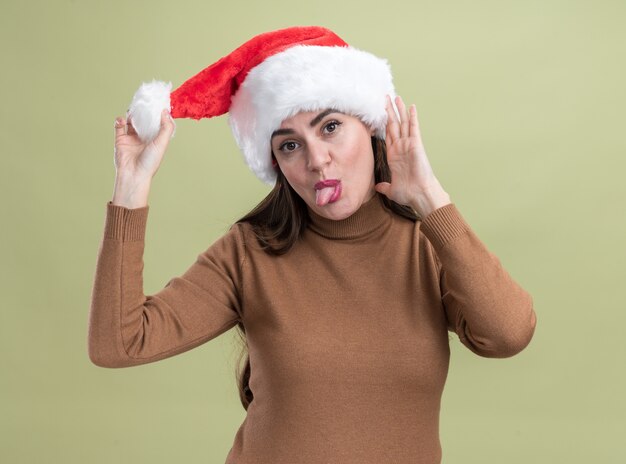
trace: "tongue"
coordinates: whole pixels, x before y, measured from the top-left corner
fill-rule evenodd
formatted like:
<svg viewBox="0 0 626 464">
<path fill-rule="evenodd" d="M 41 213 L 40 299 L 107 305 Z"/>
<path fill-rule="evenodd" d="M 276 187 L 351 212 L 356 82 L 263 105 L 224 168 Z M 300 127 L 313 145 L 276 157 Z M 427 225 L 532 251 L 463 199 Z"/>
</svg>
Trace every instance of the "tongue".
<svg viewBox="0 0 626 464">
<path fill-rule="evenodd" d="M 335 187 L 325 187 L 316 191 L 316 202 L 317 206 L 322 206 L 326 205 L 332 196 L 335 191 Z"/>
</svg>

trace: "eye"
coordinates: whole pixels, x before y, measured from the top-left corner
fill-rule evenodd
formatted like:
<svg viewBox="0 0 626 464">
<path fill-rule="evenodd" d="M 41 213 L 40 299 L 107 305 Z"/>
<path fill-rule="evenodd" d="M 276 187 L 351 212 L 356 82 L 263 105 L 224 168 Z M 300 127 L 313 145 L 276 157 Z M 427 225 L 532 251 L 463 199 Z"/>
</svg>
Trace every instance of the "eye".
<svg viewBox="0 0 626 464">
<path fill-rule="evenodd" d="M 323 130 L 327 132 L 328 133 L 332 133 L 336 131 L 339 125 L 343 124 L 342 123 L 336 120 L 331 120 L 333 121 L 329 121 L 324 127 Z"/>
<path fill-rule="evenodd" d="M 294 151 L 297 147 L 297 143 L 292 141 L 289 141 L 285 142 L 279 146 L 279 150 L 283 153 L 288 153 Z"/>
</svg>

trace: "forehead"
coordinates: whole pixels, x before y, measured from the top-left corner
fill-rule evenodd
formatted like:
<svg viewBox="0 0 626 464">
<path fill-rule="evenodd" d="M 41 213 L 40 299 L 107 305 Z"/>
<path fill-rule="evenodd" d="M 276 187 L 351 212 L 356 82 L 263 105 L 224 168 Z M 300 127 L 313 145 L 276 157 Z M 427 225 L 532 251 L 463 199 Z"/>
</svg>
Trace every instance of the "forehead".
<svg viewBox="0 0 626 464">
<path fill-rule="evenodd" d="M 345 117 L 357 119 L 355 117 L 331 108 L 326 108 L 313 111 L 301 111 L 290 117 L 283 120 L 279 128 L 291 128 L 299 126 L 310 126 L 313 121 L 316 124 L 320 122 L 326 114 L 340 114 Z"/>
</svg>

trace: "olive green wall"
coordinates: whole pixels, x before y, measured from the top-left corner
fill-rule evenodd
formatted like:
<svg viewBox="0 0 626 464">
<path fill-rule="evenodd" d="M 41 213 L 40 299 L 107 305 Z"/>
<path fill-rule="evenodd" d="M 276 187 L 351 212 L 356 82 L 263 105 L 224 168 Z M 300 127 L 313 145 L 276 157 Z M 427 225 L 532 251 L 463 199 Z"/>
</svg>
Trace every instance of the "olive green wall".
<svg viewBox="0 0 626 464">
<path fill-rule="evenodd" d="M 223 463 L 244 415 L 233 381 L 239 347 L 234 329 L 197 349 L 160 362 L 127 369 L 102 369 L 90 363 L 86 351 L 87 321 L 95 262 L 104 223 L 105 207 L 113 192 L 113 125 L 115 116 L 123 115 L 139 83 L 156 78 L 179 84 L 258 33 L 293 25 L 329 26 L 351 44 L 389 59 L 397 90 L 408 103 L 416 103 L 426 150 L 437 177 L 478 235 L 534 300 L 539 323 L 533 341 L 521 354 L 509 359 L 487 359 L 474 355 L 453 336 L 450 371 L 443 398 L 441 424 L 444 463 L 626 463 L 623 441 L 626 381 L 624 359 L 626 232 L 624 162 L 626 3 L 621 1 L 503 0 L 375 2 L 348 0 L 334 2 L 86 1 L 3 1 L 0 7 L 1 93 L 1 287 L 0 461 L 8 463 Z M 160 290 L 172 276 L 182 274 L 201 252 L 269 190 L 246 169 L 224 117 L 207 120 L 178 120 L 176 133 L 152 186 L 143 278 L 147 295 Z"/>
</svg>

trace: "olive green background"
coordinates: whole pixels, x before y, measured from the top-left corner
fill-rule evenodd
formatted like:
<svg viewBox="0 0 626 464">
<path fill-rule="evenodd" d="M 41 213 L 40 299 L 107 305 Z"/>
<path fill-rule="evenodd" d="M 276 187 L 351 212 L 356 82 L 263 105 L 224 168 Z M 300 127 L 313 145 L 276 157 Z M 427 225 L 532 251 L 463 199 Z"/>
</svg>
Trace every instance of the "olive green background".
<svg viewBox="0 0 626 464">
<path fill-rule="evenodd" d="M 96 258 L 115 177 L 113 158 L 114 116 L 123 115 L 140 83 L 155 78 L 179 84 L 258 33 L 294 25 L 322 25 L 331 28 L 352 45 L 389 59 L 398 93 L 417 106 L 424 143 L 435 174 L 476 233 L 533 298 L 539 322 L 531 345 L 512 359 L 486 359 L 471 353 L 453 335 L 451 365 L 442 403 L 440 428 L 444 463 L 625 463 L 626 376 L 624 359 L 626 234 L 624 162 L 626 5 L 623 1 L 503 0 L 375 2 L 356 0 L 330 2 L 92 1 L 3 1 L 0 7 L 1 89 L 1 287 L 0 461 L 8 463 L 223 463 L 244 415 L 234 380 L 240 346 L 234 329 L 196 349 L 161 362 L 125 369 L 104 369 L 91 364 L 87 354 L 87 322 Z M 177 131 L 152 186 L 145 255 L 144 283 L 146 295 L 159 291 L 173 275 L 181 275 L 205 248 L 269 191 L 246 168 L 224 117 L 201 120 L 177 120 Z"/>
</svg>

